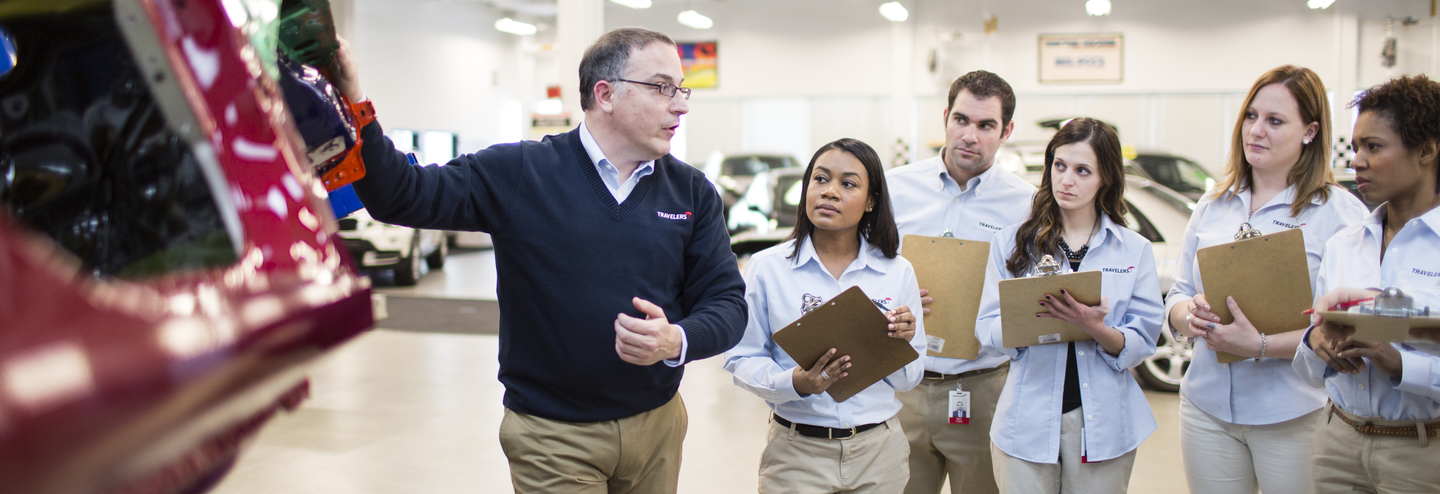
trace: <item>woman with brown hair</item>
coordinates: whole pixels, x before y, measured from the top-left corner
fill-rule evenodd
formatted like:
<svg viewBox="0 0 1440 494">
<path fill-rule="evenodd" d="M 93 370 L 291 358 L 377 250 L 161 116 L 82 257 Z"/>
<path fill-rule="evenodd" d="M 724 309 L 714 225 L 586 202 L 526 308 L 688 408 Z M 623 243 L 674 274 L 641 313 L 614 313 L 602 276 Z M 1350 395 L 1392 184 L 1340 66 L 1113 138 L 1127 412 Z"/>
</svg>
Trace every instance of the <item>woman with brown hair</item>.
<svg viewBox="0 0 1440 494">
<path fill-rule="evenodd" d="M 1126 492 L 1137 448 L 1157 427 L 1147 401 L 1128 370 L 1154 354 L 1163 315 L 1151 242 L 1126 227 L 1123 161 L 1116 131 L 1100 121 L 1083 117 L 1065 124 L 1046 147 L 1044 176 L 1027 221 L 998 231 L 993 239 L 975 335 L 982 343 L 998 348 L 1010 357 L 1012 366 L 999 400 L 990 431 L 995 478 L 1002 493 Z M 1094 340 L 1004 349 L 998 290 L 1000 280 L 1034 274 L 1036 263 L 1048 254 L 1059 258 L 1065 272 L 1099 270 L 1102 276 L 1102 298 L 1099 306 L 1085 306 L 1063 290 L 1038 301 L 1036 317 L 1053 317 L 1083 328 Z"/>
<path fill-rule="evenodd" d="M 1362 221 L 1367 211 L 1359 200 L 1336 184 L 1329 166 L 1330 114 L 1323 83 L 1311 69 L 1286 65 L 1262 74 L 1250 89 L 1234 129 L 1226 178 L 1201 199 L 1188 225 L 1166 309 L 1171 329 L 1196 338 L 1193 360 L 1181 387 L 1180 440 L 1190 490 L 1196 494 L 1215 493 L 1311 493 L 1309 458 L 1316 419 L 1325 400 L 1323 391 L 1307 386 L 1290 367 L 1304 328 L 1265 328 L 1291 331 L 1266 336 L 1251 324 L 1234 300 L 1206 300 L 1195 254 L 1198 249 L 1231 242 L 1244 222 L 1266 235 L 1296 228 L 1302 230 L 1312 286 L 1319 268 L 1325 242 L 1344 227 Z M 1235 317 L 1233 324 L 1222 324 L 1211 308 L 1224 303 Z M 1216 359 L 1217 350 L 1251 358 L 1223 365 Z"/>
</svg>

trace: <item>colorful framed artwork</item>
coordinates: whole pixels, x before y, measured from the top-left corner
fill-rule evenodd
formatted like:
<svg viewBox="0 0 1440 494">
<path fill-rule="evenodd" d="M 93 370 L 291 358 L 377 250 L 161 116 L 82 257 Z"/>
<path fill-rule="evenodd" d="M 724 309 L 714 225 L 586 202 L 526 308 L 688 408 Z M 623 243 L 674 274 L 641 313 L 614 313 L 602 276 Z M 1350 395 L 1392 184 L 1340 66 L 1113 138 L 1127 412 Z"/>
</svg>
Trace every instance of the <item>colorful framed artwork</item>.
<svg viewBox="0 0 1440 494">
<path fill-rule="evenodd" d="M 718 56 L 717 48 L 718 42 L 714 41 L 707 42 L 683 42 L 676 45 L 681 59 L 684 72 L 685 80 L 682 86 L 689 88 L 718 88 Z"/>
</svg>

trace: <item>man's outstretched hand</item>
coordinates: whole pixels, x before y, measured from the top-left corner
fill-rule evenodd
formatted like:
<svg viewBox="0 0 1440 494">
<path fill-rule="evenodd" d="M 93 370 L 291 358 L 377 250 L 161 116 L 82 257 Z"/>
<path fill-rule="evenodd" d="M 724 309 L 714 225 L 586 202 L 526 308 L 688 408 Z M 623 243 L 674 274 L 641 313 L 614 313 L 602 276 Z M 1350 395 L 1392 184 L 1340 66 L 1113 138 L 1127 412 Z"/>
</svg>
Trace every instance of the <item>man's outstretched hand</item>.
<svg viewBox="0 0 1440 494">
<path fill-rule="evenodd" d="M 353 103 L 358 102 L 365 96 L 359 80 L 359 70 L 348 42 L 337 34 L 336 38 L 339 45 L 336 56 L 329 67 L 326 67 L 325 74 L 330 83 L 335 86 L 338 91 Z"/>
</svg>

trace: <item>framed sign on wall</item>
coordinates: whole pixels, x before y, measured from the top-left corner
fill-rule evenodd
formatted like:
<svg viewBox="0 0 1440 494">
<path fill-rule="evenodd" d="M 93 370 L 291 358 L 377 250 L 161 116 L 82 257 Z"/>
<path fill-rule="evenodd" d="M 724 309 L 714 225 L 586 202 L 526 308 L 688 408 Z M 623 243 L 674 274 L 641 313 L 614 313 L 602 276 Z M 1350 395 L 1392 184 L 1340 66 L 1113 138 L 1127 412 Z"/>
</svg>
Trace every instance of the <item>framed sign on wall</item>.
<svg viewBox="0 0 1440 494">
<path fill-rule="evenodd" d="M 1039 83 L 1123 83 L 1123 57 L 1124 39 L 1122 34 L 1111 34 L 1041 34 L 1038 41 L 1039 61 Z"/>
<path fill-rule="evenodd" d="M 716 88 L 718 84 L 718 42 L 711 41 L 709 42 L 685 42 L 677 43 L 677 49 L 681 58 L 685 79 L 682 85 L 689 88 Z"/>
</svg>

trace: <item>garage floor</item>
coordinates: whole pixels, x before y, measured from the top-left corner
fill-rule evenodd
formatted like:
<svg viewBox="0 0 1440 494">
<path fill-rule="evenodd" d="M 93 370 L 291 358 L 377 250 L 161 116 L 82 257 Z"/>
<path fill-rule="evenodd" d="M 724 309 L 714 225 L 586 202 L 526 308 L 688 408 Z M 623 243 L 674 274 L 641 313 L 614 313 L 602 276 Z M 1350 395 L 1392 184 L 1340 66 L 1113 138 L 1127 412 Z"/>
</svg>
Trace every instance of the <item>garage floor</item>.
<svg viewBox="0 0 1440 494">
<path fill-rule="evenodd" d="M 273 419 L 243 455 L 232 473 L 212 492 L 219 494 L 265 494 L 310 493 L 381 494 L 509 491 L 508 467 L 498 442 L 503 390 L 497 379 L 497 336 L 403 332 L 380 329 L 366 334 L 325 358 L 312 372 L 312 395 L 299 410 Z M 716 358 L 689 364 L 681 389 L 690 416 L 679 489 L 682 493 L 754 493 L 768 410 L 760 399 L 735 386 Z M 1160 428 L 1140 447 L 1129 492 L 1186 493 L 1177 437 L 1178 395 L 1146 392 Z M 494 278 L 492 251 L 453 252 L 443 271 L 428 273 L 417 288 L 383 288 L 385 276 L 377 276 L 377 292 L 391 295 L 494 299 Z"/>
</svg>

